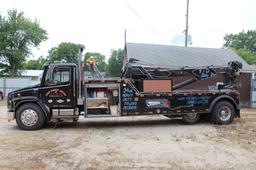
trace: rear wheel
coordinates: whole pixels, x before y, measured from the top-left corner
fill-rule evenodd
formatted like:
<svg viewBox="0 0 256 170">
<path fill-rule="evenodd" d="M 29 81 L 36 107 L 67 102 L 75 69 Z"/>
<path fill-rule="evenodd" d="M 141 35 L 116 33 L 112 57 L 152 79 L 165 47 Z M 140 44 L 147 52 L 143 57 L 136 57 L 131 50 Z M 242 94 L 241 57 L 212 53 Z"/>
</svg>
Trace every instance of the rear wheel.
<svg viewBox="0 0 256 170">
<path fill-rule="evenodd" d="M 185 114 L 182 116 L 183 120 L 184 121 L 189 124 L 193 124 L 197 122 L 198 122 L 198 121 L 200 117 L 201 116 L 197 113 L 187 113 L 189 114 Z"/>
<path fill-rule="evenodd" d="M 226 101 L 221 101 L 223 102 L 218 102 L 214 107 L 212 115 L 212 121 L 217 124 L 228 124 L 232 122 L 235 116 L 235 111 L 234 107 L 231 103 Z"/>
<path fill-rule="evenodd" d="M 44 126 L 46 118 L 41 108 L 37 105 L 32 103 L 27 103 L 29 104 L 25 104 L 19 107 L 16 113 L 16 121 L 19 128 L 26 130 L 34 130 L 42 128 Z"/>
</svg>

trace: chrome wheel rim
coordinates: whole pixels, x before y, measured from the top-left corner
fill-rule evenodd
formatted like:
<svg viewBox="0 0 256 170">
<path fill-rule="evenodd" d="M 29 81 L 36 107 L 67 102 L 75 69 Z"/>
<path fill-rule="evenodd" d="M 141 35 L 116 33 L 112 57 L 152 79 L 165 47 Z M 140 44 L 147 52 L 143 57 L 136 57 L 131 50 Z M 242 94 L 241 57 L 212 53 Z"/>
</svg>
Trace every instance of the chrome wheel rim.
<svg viewBox="0 0 256 170">
<path fill-rule="evenodd" d="M 38 120 L 38 116 L 36 112 L 37 111 L 35 111 L 31 109 L 28 109 L 24 110 L 21 114 L 21 119 L 22 123 L 26 126 L 32 126 L 36 124 Z"/>
<path fill-rule="evenodd" d="M 230 113 L 232 112 L 230 108 L 226 106 L 224 106 L 220 109 L 219 114 L 219 116 L 220 120 L 224 121 L 228 121 L 231 117 L 232 114 Z"/>
</svg>

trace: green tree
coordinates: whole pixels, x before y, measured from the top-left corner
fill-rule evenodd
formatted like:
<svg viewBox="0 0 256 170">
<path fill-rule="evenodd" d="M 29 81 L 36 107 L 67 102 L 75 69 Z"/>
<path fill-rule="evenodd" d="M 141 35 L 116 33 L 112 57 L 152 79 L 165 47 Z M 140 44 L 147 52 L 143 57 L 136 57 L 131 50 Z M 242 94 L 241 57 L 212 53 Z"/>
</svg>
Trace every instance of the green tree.
<svg viewBox="0 0 256 170">
<path fill-rule="evenodd" d="M 39 46 L 39 44 L 47 39 L 47 31 L 42 28 L 37 20 L 32 20 L 25 17 L 23 12 L 19 12 L 14 9 L 8 11 L 8 15 L 7 17 L 0 15 L 0 61 L 1 65 L 4 69 L 2 73 L 11 76 L 15 76 L 19 74 L 18 70 L 22 68 L 22 64 L 24 63 L 26 59 L 31 53 L 31 48 Z"/>
<path fill-rule="evenodd" d="M 247 61 L 248 64 L 256 64 L 256 53 L 254 53 L 246 49 L 242 49 L 243 48 L 239 49 L 235 49 L 235 52 L 240 56 L 246 61 Z"/>
<path fill-rule="evenodd" d="M 46 62 L 46 58 L 45 58 L 41 56 L 42 57 L 37 58 L 39 59 L 32 60 L 28 60 L 24 65 L 23 69 L 33 69 L 38 70 L 42 69 L 43 66 Z"/>
<path fill-rule="evenodd" d="M 85 48 L 84 45 L 72 43 L 70 42 L 62 42 L 62 43 L 58 45 L 58 46 L 51 49 L 48 53 L 49 53 L 47 59 L 50 61 L 58 61 L 65 60 L 66 62 L 75 63 L 77 64 L 78 62 L 78 55 L 80 47 Z"/>
<path fill-rule="evenodd" d="M 96 64 L 98 68 L 101 72 L 105 72 L 108 70 L 106 70 L 107 68 L 106 57 L 103 55 L 99 53 L 95 52 L 87 52 L 85 55 L 85 61 L 91 57 L 89 56 L 93 56 L 96 61 Z M 89 70 L 87 66 L 86 69 L 87 70 Z"/>
<path fill-rule="evenodd" d="M 110 76 L 119 77 L 121 75 L 121 71 L 122 71 L 124 55 L 125 53 L 123 49 L 118 49 L 116 50 L 111 50 L 111 55 L 108 61 L 108 75 Z"/>
<path fill-rule="evenodd" d="M 237 34 L 226 34 L 224 38 L 225 44 L 224 42 L 224 47 L 233 48 L 238 55 L 239 55 L 246 61 L 250 64 L 256 64 L 256 31 L 254 30 L 248 30 L 247 32 L 243 31 Z"/>
<path fill-rule="evenodd" d="M 256 31 L 254 30 L 249 30 L 246 32 L 243 31 L 237 34 L 226 34 L 224 38 L 225 43 L 224 44 L 225 47 L 229 47 L 237 49 L 246 49 L 252 52 L 256 52 Z"/>
</svg>

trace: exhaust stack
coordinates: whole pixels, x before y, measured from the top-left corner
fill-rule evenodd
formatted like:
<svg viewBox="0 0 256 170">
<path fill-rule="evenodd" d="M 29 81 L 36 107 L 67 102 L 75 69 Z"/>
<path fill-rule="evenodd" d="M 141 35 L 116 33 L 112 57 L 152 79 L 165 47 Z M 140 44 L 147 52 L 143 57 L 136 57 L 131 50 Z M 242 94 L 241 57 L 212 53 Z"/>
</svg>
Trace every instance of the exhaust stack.
<svg viewBox="0 0 256 170">
<path fill-rule="evenodd" d="M 79 93 L 78 104 L 82 104 L 83 103 L 82 94 L 82 84 L 84 79 L 83 66 L 84 65 L 83 60 L 83 48 L 80 48 L 78 57 L 78 61 L 79 73 L 78 79 Z"/>
</svg>

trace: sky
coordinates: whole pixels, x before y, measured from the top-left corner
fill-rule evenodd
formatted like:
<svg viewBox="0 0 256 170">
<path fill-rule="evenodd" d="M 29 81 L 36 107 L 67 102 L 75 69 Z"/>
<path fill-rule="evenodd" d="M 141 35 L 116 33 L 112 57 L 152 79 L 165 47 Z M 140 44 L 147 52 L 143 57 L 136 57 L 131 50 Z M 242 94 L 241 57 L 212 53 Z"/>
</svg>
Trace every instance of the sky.
<svg viewBox="0 0 256 170">
<path fill-rule="evenodd" d="M 49 50 L 62 42 L 70 42 L 84 44 L 87 52 L 100 52 L 109 58 L 111 49 L 124 48 L 124 30 L 127 30 L 126 40 L 129 42 L 171 45 L 183 45 L 183 32 L 185 29 L 186 0 L 71 0 L 0 0 L 0 15 L 6 15 L 8 9 L 17 9 L 24 12 L 25 16 L 39 21 L 42 28 L 46 29 L 48 33 L 48 40 L 41 43 L 39 48 L 33 49 L 33 57 L 36 58 L 40 56 L 47 56 Z M 192 43 L 188 46 L 197 47 L 222 48 L 223 44 L 223 38 L 226 33 L 237 33 L 243 30 L 256 29 L 256 0 L 189 0 L 189 33 Z"/>
</svg>

